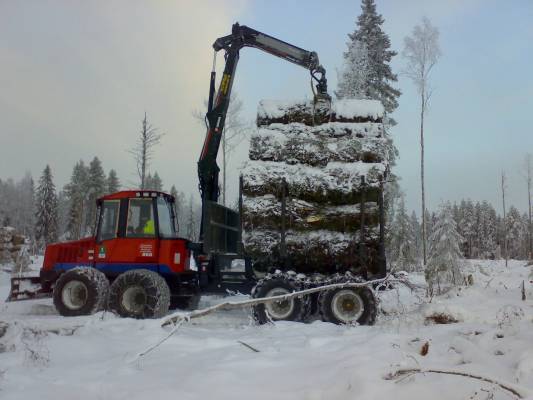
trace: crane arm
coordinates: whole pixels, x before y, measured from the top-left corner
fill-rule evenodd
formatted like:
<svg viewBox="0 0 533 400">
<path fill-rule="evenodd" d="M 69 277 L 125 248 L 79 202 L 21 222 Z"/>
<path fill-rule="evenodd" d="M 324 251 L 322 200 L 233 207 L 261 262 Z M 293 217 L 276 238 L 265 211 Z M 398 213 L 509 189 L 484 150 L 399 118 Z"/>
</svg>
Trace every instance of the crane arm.
<svg viewBox="0 0 533 400">
<path fill-rule="evenodd" d="M 231 34 L 217 39 L 214 43 L 215 57 L 217 52 L 221 50 L 225 50 L 225 66 L 222 78 L 215 96 L 215 61 L 211 75 L 210 88 L 208 102 L 208 111 L 206 115 L 207 131 L 198 164 L 199 187 L 202 199 L 202 223 L 200 231 L 200 242 L 203 238 L 203 233 L 205 210 L 208 201 L 218 201 L 219 193 L 218 179 L 220 170 L 216 162 L 229 105 L 232 87 L 234 80 L 236 67 L 238 63 L 240 50 L 244 47 L 253 47 L 303 67 L 309 70 L 312 78 L 316 83 L 316 97 L 330 99 L 327 90 L 326 70 L 320 65 L 317 53 L 313 51 L 308 51 L 245 26 L 237 24 L 233 25 Z"/>
</svg>

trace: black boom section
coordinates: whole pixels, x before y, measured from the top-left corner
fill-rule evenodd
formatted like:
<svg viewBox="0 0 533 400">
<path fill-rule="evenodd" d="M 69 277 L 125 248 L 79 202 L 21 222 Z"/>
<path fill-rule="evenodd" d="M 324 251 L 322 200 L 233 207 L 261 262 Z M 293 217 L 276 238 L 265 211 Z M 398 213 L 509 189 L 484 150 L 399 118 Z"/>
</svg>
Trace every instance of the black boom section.
<svg viewBox="0 0 533 400">
<path fill-rule="evenodd" d="M 202 199 L 202 219 L 200 231 L 200 241 L 205 243 L 207 210 L 209 202 L 218 202 L 219 188 L 218 182 L 220 169 L 216 162 L 229 105 L 232 87 L 239 58 L 239 52 L 244 47 L 253 47 L 301 66 L 309 70 L 312 78 L 316 82 L 317 96 L 329 99 L 327 92 L 327 81 L 325 75 L 325 70 L 320 64 L 316 52 L 308 51 L 245 26 L 235 23 L 232 28 L 232 33 L 216 40 L 213 45 L 215 53 L 221 50 L 225 51 L 225 66 L 222 78 L 215 97 L 215 63 L 211 73 L 208 109 L 206 115 L 207 131 L 198 164 L 199 187 Z"/>
<path fill-rule="evenodd" d="M 205 232 L 203 246 L 204 252 L 209 253 L 213 252 L 218 253 L 240 253 L 240 217 L 239 213 L 229 208 L 223 206 L 214 202 L 208 201 L 205 208 L 206 215 L 203 216 L 205 227 Z"/>
</svg>

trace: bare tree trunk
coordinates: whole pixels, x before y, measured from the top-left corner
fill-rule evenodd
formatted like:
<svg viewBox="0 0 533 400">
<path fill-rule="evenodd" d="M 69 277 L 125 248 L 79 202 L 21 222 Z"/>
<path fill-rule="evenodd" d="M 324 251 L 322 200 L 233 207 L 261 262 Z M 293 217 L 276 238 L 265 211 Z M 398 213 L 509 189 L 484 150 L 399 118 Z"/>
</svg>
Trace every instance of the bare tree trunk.
<svg viewBox="0 0 533 400">
<path fill-rule="evenodd" d="M 423 261 L 424 267 L 427 263 L 427 255 L 426 244 L 427 240 L 426 233 L 426 224 L 425 201 L 425 195 L 424 172 L 424 120 L 425 102 L 425 98 L 424 91 L 422 91 L 421 96 L 421 112 L 420 135 L 421 157 L 421 188 L 422 210 L 422 233 Z"/>
<path fill-rule="evenodd" d="M 504 246 L 505 258 L 505 262 L 506 268 L 508 265 L 508 252 L 507 231 L 506 211 L 505 202 L 505 174 L 502 170 L 501 183 L 502 192 L 503 212 L 503 216 L 504 238 Z"/>
<path fill-rule="evenodd" d="M 147 158 L 147 143 L 146 139 L 147 135 L 147 116 L 145 111 L 145 116 L 142 123 L 143 124 L 142 133 L 142 139 L 143 137 L 142 144 L 141 175 L 141 190 L 145 189 L 146 168 Z"/>
</svg>

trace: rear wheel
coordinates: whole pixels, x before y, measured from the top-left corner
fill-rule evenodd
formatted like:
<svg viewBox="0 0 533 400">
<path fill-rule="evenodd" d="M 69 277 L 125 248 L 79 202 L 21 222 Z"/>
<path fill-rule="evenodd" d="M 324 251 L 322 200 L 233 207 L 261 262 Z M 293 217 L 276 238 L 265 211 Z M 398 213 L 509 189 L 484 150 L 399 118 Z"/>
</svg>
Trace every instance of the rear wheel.
<svg viewBox="0 0 533 400">
<path fill-rule="evenodd" d="M 302 296 L 279 300 L 263 304 L 259 304 L 253 307 L 253 315 L 255 320 L 260 324 L 264 324 L 270 321 L 278 321 L 282 320 L 289 321 L 304 321 L 308 316 L 310 312 L 310 302 L 308 296 Z M 257 284 L 252 291 L 252 298 L 258 298 L 271 297 L 289 294 L 303 289 L 302 285 L 288 274 L 275 274 L 273 275 L 268 275 Z"/>
<path fill-rule="evenodd" d="M 159 318 L 168 313 L 170 302 L 170 291 L 166 282 L 162 276 L 153 271 L 142 269 L 128 271 L 118 276 L 112 284 L 110 288 L 109 301 L 109 308 L 117 314 L 123 317 L 140 318 Z"/>
<path fill-rule="evenodd" d="M 330 322 L 337 324 L 349 324 L 374 325 L 377 313 L 376 300 L 372 291 L 366 287 L 348 287 L 333 289 L 321 292 L 318 298 L 318 306 L 321 317 L 323 321 Z M 351 280 L 340 280 L 334 283 L 351 282 Z"/>
<path fill-rule="evenodd" d="M 53 291 L 53 300 L 55 307 L 61 316 L 74 316 L 89 315 L 103 309 L 105 306 L 109 289 L 109 283 L 105 275 L 101 272 L 93 268 L 87 267 L 77 267 L 62 274 L 57 281 Z"/>
</svg>

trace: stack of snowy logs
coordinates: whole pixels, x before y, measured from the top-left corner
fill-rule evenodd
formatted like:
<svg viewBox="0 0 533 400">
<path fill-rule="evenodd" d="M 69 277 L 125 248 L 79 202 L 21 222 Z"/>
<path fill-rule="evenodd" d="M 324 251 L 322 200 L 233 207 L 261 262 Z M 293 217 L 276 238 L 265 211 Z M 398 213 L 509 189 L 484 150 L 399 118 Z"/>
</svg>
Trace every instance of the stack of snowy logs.
<svg viewBox="0 0 533 400">
<path fill-rule="evenodd" d="M 379 200 L 387 167 L 387 141 L 383 133 L 383 108 L 380 102 L 367 100 L 334 100 L 331 104 L 316 104 L 312 101 L 287 102 L 265 101 L 260 102 L 257 119 L 258 130 L 252 135 L 248 161 L 243 170 L 243 241 L 246 251 L 255 261 L 255 267 L 264 270 L 281 265 L 299 272 L 331 272 L 337 270 L 365 271 L 370 275 L 378 272 L 379 242 Z M 365 221 L 361 225 L 362 214 Z"/>
<path fill-rule="evenodd" d="M 16 234 L 14 228 L 10 227 L 0 227 L 0 264 L 15 264 L 17 261 L 25 243 L 25 237 L 21 235 Z"/>
</svg>

